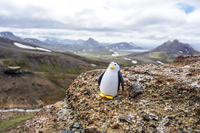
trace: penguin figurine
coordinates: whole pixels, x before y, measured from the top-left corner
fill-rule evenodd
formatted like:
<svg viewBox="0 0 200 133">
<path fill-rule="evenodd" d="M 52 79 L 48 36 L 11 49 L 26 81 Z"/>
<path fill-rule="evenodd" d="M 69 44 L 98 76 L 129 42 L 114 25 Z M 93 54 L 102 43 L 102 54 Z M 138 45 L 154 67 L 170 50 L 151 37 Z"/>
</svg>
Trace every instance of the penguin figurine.
<svg viewBox="0 0 200 133">
<path fill-rule="evenodd" d="M 109 65 L 106 71 L 103 72 L 98 79 L 98 84 L 100 85 L 100 89 L 101 93 L 100 94 L 101 97 L 106 97 L 108 99 L 113 99 L 117 94 L 117 93 L 120 88 L 120 84 L 121 82 L 122 90 L 123 92 L 124 90 L 124 83 L 122 75 L 120 71 L 120 68 L 117 62 L 116 61 L 112 61 Z"/>
</svg>

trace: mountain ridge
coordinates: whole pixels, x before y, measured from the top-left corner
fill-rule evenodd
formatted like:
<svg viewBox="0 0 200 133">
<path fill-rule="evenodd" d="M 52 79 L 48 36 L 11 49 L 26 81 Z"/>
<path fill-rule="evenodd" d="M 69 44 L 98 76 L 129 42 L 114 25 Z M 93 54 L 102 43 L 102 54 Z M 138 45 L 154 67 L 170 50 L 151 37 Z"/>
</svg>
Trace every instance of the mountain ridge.
<svg viewBox="0 0 200 133">
<path fill-rule="evenodd" d="M 133 42 L 132 44 L 125 42 L 118 42 L 120 43 L 116 43 L 106 46 L 110 49 L 117 50 L 125 50 L 130 49 L 128 50 L 133 49 L 143 49 L 143 48 L 136 46 Z"/>
<path fill-rule="evenodd" d="M 167 52 L 171 54 L 179 54 L 177 53 L 192 55 L 199 54 L 199 52 L 195 50 L 190 45 L 186 43 L 183 43 L 179 42 L 176 38 L 173 42 L 169 41 L 166 42 L 162 44 L 156 48 L 150 51 L 151 52 Z"/>
<path fill-rule="evenodd" d="M 61 39 L 45 37 L 47 38 L 43 41 L 40 40 L 35 38 L 21 38 L 16 36 L 11 32 L 0 32 L 0 36 L 10 39 L 11 39 L 28 42 L 33 44 L 41 46 L 52 49 L 52 50 L 56 49 L 55 50 L 73 52 L 71 53 L 76 52 L 89 49 L 95 49 L 93 50 L 101 49 L 105 49 L 105 46 L 101 43 L 97 41 L 92 38 L 91 37 L 86 40 L 80 40 L 82 39 L 77 40 L 67 39 Z M 140 47 L 131 47 L 133 43 L 126 43 L 131 46 L 129 46 L 122 48 L 124 49 L 134 48 L 132 49 L 142 48 Z M 118 44 L 116 43 L 114 43 L 114 45 Z M 9 34 L 9 36 L 6 35 Z M 110 47 L 113 45 L 109 46 Z M 117 46 L 113 46 L 115 47 Z"/>
<path fill-rule="evenodd" d="M 174 59 L 180 55 L 200 55 L 200 52 L 194 49 L 188 44 L 179 42 L 176 38 L 174 41 L 169 41 L 165 42 L 159 46 L 152 50 L 150 50 L 146 52 L 138 53 L 134 53 L 127 56 L 126 57 L 131 59 L 136 60 L 140 62 L 147 62 L 144 64 L 149 63 L 167 63 L 167 64 L 171 63 Z"/>
</svg>

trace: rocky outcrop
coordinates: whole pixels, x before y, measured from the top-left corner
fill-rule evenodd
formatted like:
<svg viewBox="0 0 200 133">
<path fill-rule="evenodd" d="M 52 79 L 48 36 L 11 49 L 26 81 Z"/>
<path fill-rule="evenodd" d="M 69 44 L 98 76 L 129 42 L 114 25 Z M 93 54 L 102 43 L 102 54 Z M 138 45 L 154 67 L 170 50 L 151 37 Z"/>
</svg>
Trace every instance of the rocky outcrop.
<svg viewBox="0 0 200 133">
<path fill-rule="evenodd" d="M 178 56 L 171 64 L 172 66 L 176 66 L 180 67 L 193 64 L 196 62 L 200 61 L 200 56 L 194 56 L 184 55 L 180 55 L 182 56 Z"/>
<path fill-rule="evenodd" d="M 186 67 L 177 67 L 165 65 L 154 65 L 150 64 L 146 65 L 129 67 L 121 69 L 125 84 L 125 92 L 119 91 L 117 96 L 111 100 L 99 97 L 99 86 L 97 82 L 98 77 L 104 70 L 100 69 L 86 72 L 79 75 L 76 80 L 72 83 L 67 92 L 65 99 L 49 107 L 45 108 L 38 112 L 34 118 L 26 122 L 20 129 L 21 132 L 57 132 L 61 133 L 72 132 L 84 132 L 88 133 L 95 132 L 121 133 L 122 132 L 162 132 L 200 132 L 200 97 L 199 70 L 200 62 L 197 62 Z M 143 91 L 138 95 L 134 95 L 134 99 L 131 95 L 135 92 L 130 90 L 135 88 L 136 86 Z M 187 74 L 191 72 L 191 76 Z"/>
<path fill-rule="evenodd" d="M 22 72 L 21 67 L 19 66 L 8 66 L 4 68 L 4 73 L 9 74 L 21 74 Z"/>
</svg>

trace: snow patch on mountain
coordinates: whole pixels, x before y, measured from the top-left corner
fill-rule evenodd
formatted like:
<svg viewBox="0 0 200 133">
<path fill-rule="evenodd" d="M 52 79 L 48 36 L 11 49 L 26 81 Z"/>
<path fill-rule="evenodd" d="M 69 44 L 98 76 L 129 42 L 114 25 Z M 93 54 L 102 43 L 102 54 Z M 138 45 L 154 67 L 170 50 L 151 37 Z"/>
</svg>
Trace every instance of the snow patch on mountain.
<svg viewBox="0 0 200 133">
<path fill-rule="evenodd" d="M 134 60 L 130 61 L 134 64 L 137 64 L 137 61 Z"/>
<path fill-rule="evenodd" d="M 46 49 L 38 47 L 34 47 L 26 45 L 20 43 L 14 42 L 14 45 L 23 49 L 25 49 L 38 50 L 47 52 L 51 52 L 51 50 Z"/>
</svg>

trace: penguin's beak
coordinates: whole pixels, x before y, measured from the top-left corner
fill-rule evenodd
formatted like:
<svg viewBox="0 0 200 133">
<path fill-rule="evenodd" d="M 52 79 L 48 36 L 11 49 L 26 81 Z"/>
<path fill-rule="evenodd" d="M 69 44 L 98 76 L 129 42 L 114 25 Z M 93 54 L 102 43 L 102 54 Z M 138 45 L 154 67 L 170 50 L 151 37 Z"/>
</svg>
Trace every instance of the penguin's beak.
<svg viewBox="0 0 200 133">
<path fill-rule="evenodd" d="M 114 65 L 111 65 L 110 68 L 113 69 L 115 68 Z"/>
</svg>

